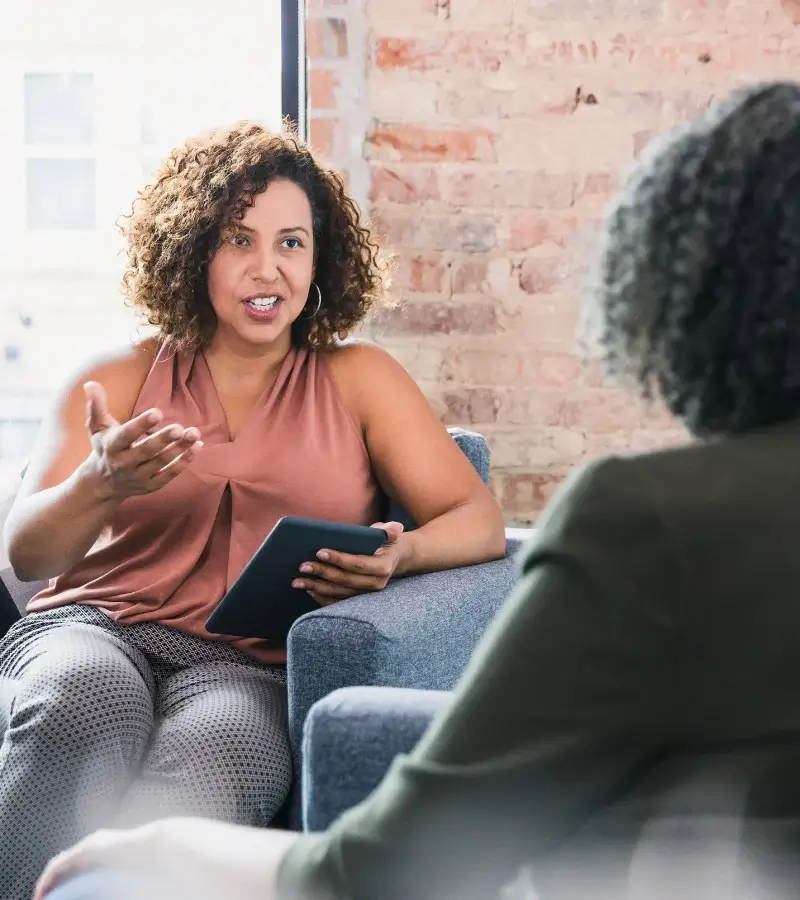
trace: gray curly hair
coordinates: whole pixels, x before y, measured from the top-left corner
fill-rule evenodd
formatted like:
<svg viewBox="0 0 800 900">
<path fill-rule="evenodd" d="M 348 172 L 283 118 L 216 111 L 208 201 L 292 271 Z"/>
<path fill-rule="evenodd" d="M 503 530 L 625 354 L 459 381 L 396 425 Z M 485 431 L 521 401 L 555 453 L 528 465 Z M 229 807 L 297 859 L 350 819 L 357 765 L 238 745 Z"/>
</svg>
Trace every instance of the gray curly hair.
<svg viewBox="0 0 800 900">
<path fill-rule="evenodd" d="M 651 143 L 627 179 L 609 214 L 590 300 L 589 322 L 593 324 L 608 374 L 631 384 L 645 399 L 659 393 L 672 413 L 698 436 L 733 434 L 800 416 L 800 84 L 773 82 L 739 91 L 695 119 Z"/>
</svg>

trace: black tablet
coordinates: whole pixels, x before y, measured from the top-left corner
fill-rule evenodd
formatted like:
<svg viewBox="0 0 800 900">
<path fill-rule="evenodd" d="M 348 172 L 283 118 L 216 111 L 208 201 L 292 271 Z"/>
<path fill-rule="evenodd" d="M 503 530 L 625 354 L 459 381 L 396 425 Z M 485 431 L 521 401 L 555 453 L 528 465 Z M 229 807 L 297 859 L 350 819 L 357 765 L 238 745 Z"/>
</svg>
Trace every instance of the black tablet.
<svg viewBox="0 0 800 900">
<path fill-rule="evenodd" d="M 283 517 L 276 524 L 238 578 L 207 620 L 206 627 L 210 633 L 269 640 L 284 644 L 290 629 L 296 618 L 321 607 L 305 590 L 292 588 L 292 580 L 303 577 L 299 570 L 301 563 L 315 561 L 318 550 L 325 549 L 359 555 L 373 555 L 385 542 L 388 535 L 381 529 L 295 517 Z"/>
</svg>

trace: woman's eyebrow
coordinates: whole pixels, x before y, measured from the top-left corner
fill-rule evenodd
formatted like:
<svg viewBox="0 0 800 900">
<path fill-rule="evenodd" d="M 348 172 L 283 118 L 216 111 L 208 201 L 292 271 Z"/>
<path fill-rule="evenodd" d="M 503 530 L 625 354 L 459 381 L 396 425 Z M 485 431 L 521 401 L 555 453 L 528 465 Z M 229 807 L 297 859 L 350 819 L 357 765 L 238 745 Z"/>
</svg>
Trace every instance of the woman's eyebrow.
<svg viewBox="0 0 800 900">
<path fill-rule="evenodd" d="M 282 234 L 292 232 L 301 231 L 310 237 L 308 230 L 303 226 L 294 226 L 292 227 L 279 229 L 279 233 Z"/>
</svg>

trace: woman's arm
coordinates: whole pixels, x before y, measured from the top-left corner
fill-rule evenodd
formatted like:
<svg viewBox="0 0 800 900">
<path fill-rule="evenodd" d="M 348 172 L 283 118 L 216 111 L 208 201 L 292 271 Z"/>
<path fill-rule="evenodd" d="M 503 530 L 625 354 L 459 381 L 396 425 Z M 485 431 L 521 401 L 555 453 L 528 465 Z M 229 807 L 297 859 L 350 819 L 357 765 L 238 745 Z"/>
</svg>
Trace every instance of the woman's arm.
<svg viewBox="0 0 800 900">
<path fill-rule="evenodd" d="M 4 535 L 9 561 L 17 577 L 24 581 L 44 580 L 62 574 L 82 559 L 96 541 L 120 502 L 110 491 L 92 459 L 92 450 L 87 424 L 87 410 L 83 384 L 89 380 L 104 384 L 110 397 L 110 413 L 116 419 L 123 422 L 128 419 L 153 358 L 154 347 L 148 343 L 111 354 L 102 360 L 86 367 L 68 382 L 57 396 L 41 427 L 36 446 L 4 528 Z"/>
<path fill-rule="evenodd" d="M 384 350 L 366 343 L 354 343 L 344 347 L 333 356 L 334 373 L 345 400 L 362 426 L 368 451 L 378 479 L 387 496 L 402 506 L 421 527 L 400 537 L 403 544 L 397 575 L 444 569 L 501 558 L 505 553 L 505 534 L 502 513 L 490 491 L 483 483 L 472 465 L 437 418 L 429 403 L 408 373 Z"/>
</svg>

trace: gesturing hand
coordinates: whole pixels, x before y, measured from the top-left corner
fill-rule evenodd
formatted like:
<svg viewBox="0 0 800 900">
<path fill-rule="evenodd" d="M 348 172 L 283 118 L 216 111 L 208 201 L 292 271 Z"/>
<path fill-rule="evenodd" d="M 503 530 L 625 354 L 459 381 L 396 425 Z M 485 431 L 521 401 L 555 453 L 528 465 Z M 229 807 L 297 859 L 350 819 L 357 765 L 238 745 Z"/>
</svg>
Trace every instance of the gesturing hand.
<svg viewBox="0 0 800 900">
<path fill-rule="evenodd" d="M 118 499 L 157 491 L 186 469 L 192 460 L 196 451 L 203 446 L 198 429 L 171 425 L 149 433 L 163 419 L 159 410 L 149 410 L 120 425 L 111 415 L 105 390 L 97 382 L 87 382 L 84 386 L 87 402 L 87 424 L 97 471 L 113 498 Z"/>
<path fill-rule="evenodd" d="M 376 523 L 370 527 L 381 528 L 387 532 L 387 542 L 373 555 L 355 555 L 320 549 L 316 560 L 304 563 L 300 568 L 300 577 L 293 582 L 294 587 L 304 589 L 319 603 L 328 604 L 360 594 L 384 589 L 395 572 L 403 555 L 402 535 L 404 526 L 398 522 Z"/>
</svg>

